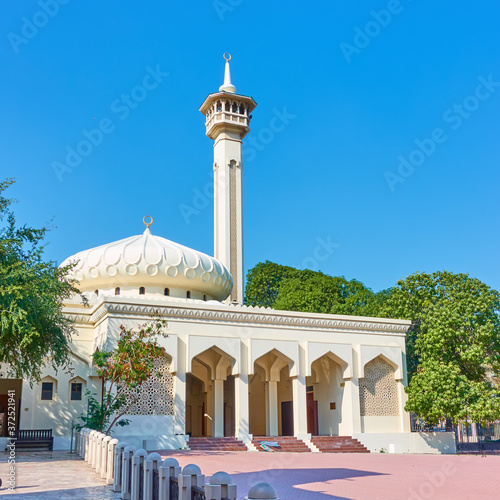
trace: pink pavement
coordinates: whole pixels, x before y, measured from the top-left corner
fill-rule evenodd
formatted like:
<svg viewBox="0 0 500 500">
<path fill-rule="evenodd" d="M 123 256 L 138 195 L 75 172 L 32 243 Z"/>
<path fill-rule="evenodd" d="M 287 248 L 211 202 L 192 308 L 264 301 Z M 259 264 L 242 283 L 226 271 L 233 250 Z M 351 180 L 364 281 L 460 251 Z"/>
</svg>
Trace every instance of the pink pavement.
<svg viewBox="0 0 500 500">
<path fill-rule="evenodd" d="M 296 500 L 368 499 L 399 500 L 448 499 L 459 500 L 500 499 L 500 456 L 454 455 L 426 455 L 298 453 L 223 452 L 163 451 L 162 457 L 175 457 L 182 467 L 190 463 L 198 465 L 207 478 L 219 470 L 227 471 L 238 486 L 239 499 L 244 497 L 253 484 L 264 481 L 273 485 L 281 500 Z"/>
</svg>

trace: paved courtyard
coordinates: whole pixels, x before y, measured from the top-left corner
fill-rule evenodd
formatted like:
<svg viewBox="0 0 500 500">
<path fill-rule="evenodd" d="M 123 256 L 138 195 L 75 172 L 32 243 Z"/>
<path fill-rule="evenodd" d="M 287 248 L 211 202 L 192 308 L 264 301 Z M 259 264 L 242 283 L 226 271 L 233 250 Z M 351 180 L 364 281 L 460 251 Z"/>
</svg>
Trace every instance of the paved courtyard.
<svg viewBox="0 0 500 500">
<path fill-rule="evenodd" d="M 164 457 L 175 456 L 183 467 L 189 463 L 196 463 L 208 477 L 219 470 L 228 471 L 238 486 L 239 498 L 243 498 L 254 483 L 264 481 L 274 485 L 281 500 L 380 499 L 407 499 L 411 500 L 428 499 L 500 499 L 500 456 L 440 456 L 418 455 L 362 454 L 230 453 L 203 453 L 175 451 L 161 453 Z M 0 494 L 20 499 L 62 499 L 103 500 L 120 498 L 84 462 L 65 452 L 48 452 L 28 453 L 18 453 L 16 492 L 11 493 L 5 488 L 7 471 L 6 453 L 0 453 L 0 476 L 4 482 Z"/>
</svg>

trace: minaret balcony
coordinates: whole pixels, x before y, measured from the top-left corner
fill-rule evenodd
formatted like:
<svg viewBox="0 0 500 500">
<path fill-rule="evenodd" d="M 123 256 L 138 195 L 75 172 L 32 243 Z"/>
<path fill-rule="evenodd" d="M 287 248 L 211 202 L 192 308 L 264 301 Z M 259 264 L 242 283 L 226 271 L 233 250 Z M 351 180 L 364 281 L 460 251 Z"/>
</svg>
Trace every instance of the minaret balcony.
<svg viewBox="0 0 500 500">
<path fill-rule="evenodd" d="M 236 124 L 240 125 L 245 128 L 249 126 L 250 121 L 248 116 L 235 113 L 228 111 L 223 111 L 212 114 L 205 123 L 208 132 L 216 123 L 220 123 L 224 122 L 232 124 Z"/>
</svg>

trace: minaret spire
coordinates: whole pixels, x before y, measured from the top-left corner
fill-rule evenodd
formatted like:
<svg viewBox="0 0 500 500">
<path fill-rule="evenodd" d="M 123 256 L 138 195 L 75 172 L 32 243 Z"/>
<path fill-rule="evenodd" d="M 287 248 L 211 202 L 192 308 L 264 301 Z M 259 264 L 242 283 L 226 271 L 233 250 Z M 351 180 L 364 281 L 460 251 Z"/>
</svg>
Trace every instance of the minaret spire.
<svg viewBox="0 0 500 500">
<path fill-rule="evenodd" d="M 231 56 L 229 53 L 225 53 L 223 56 L 226 61 L 225 66 L 225 70 L 224 81 L 223 85 L 220 86 L 219 91 L 229 92 L 232 93 L 236 93 L 236 88 L 231 82 L 230 68 L 229 61 L 231 60 Z"/>
<path fill-rule="evenodd" d="M 199 109 L 206 116 L 206 135 L 214 141 L 214 256 L 228 268 L 233 278 L 233 289 L 228 300 L 243 303 L 244 291 L 242 200 L 242 140 L 250 130 L 249 125 L 252 111 L 257 106 L 253 98 L 236 94 L 236 89 L 231 82 L 229 63 L 231 56 L 227 53 L 223 55 L 226 61 L 224 83 L 217 92 L 209 95 Z"/>
</svg>

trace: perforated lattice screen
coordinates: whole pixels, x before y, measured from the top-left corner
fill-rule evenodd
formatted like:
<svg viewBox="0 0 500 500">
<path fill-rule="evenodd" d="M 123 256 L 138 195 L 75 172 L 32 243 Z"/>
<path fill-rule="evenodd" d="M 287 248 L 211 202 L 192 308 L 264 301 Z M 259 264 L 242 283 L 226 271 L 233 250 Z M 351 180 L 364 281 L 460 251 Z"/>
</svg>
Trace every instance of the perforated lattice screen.
<svg viewBox="0 0 500 500">
<path fill-rule="evenodd" d="M 365 377 L 359 379 L 360 410 L 361 416 L 399 416 L 399 406 L 397 388 L 397 383 L 394 377 L 394 368 L 381 358 L 377 358 L 366 364 L 365 369 Z"/>
<path fill-rule="evenodd" d="M 164 357 L 155 361 L 155 369 L 150 378 L 139 388 L 139 398 L 130 407 L 126 412 L 130 415 L 174 415 L 173 378 L 170 372 L 170 363 L 168 359 Z M 135 393 L 130 392 L 127 401 L 130 403 L 135 397 Z M 156 376 L 159 372 L 160 377 Z"/>
</svg>

